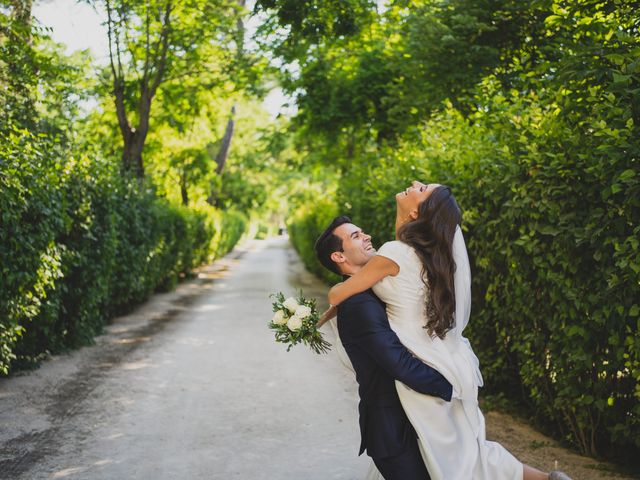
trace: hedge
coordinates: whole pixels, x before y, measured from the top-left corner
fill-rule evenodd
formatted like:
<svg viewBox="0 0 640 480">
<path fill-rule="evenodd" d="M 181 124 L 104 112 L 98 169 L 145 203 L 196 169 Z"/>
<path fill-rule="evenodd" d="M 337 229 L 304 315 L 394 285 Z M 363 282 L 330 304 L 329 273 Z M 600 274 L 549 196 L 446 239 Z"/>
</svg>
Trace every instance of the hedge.
<svg viewBox="0 0 640 480">
<path fill-rule="evenodd" d="M 0 155 L 0 251 L 1 278 L 0 293 L 0 373 L 7 374 L 14 368 L 33 364 L 48 353 L 61 351 L 90 343 L 111 317 L 129 310 L 156 290 L 167 290 L 193 268 L 229 251 L 245 230 L 246 222 L 243 215 L 232 211 L 222 212 L 207 205 L 192 209 L 173 205 L 155 195 L 151 188 L 123 180 L 105 161 L 65 158 L 46 139 L 33 137 L 25 131 L 13 130 L 2 143 Z"/>
<path fill-rule="evenodd" d="M 465 117 L 450 105 L 420 129 L 419 135 L 393 148 L 380 149 L 352 166 L 341 181 L 337 203 L 379 243 L 393 238 L 394 194 L 414 179 L 449 184 L 464 212 L 464 229 L 472 262 L 473 282 L 473 312 L 467 334 L 481 360 L 487 391 L 502 394 L 523 404 L 538 425 L 569 440 L 582 452 L 636 463 L 640 449 L 640 310 L 640 144 L 640 130 L 629 113 L 621 110 L 605 89 L 595 92 L 579 122 L 573 112 L 553 103 L 542 104 L 534 95 L 522 96 L 515 92 L 505 99 L 493 79 L 486 82 L 475 113 Z M 304 235 L 293 235 L 298 251 L 310 251 L 314 224 L 324 225 L 337 210 L 319 203 L 294 216 L 291 232 L 301 229 Z"/>
<path fill-rule="evenodd" d="M 339 281 L 339 276 L 329 271 L 325 268 L 317 261 L 314 248 L 315 241 L 338 213 L 336 204 L 329 199 L 322 199 L 302 206 L 295 210 L 287 222 L 287 227 L 291 242 L 308 270 L 312 272 L 329 283 L 334 283 Z"/>
</svg>

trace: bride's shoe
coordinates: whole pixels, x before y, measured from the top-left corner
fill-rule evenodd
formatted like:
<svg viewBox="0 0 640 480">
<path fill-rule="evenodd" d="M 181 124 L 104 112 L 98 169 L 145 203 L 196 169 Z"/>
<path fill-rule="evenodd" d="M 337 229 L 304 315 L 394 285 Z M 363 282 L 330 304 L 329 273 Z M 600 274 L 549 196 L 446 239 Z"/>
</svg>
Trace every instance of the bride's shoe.
<svg viewBox="0 0 640 480">
<path fill-rule="evenodd" d="M 549 480 L 572 480 L 570 477 L 563 472 L 557 470 L 555 471 L 550 472 L 549 476 Z"/>
</svg>

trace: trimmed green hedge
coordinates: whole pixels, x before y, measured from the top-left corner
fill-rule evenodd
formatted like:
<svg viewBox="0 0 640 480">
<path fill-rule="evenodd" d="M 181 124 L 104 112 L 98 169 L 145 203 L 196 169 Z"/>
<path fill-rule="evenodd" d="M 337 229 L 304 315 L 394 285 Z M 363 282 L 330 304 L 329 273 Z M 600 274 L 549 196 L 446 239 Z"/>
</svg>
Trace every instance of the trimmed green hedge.
<svg viewBox="0 0 640 480">
<path fill-rule="evenodd" d="M 640 445 L 640 311 L 640 132 L 629 113 L 621 110 L 606 90 L 592 91 L 593 99 L 583 108 L 591 108 L 578 123 L 573 113 L 556 104 L 543 105 L 533 96 L 504 98 L 491 80 L 485 84 L 478 111 L 466 118 L 450 106 L 427 123 L 415 138 L 395 148 L 382 149 L 352 166 L 342 179 L 337 200 L 342 209 L 373 236 L 376 245 L 393 238 L 394 194 L 414 179 L 450 184 L 464 212 L 464 230 L 472 263 L 473 295 L 472 317 L 467 333 L 481 361 L 488 391 L 502 394 L 527 406 L 537 424 L 566 437 L 583 452 L 614 457 L 629 463 L 636 461 Z M 294 216 L 290 229 L 299 252 L 312 252 L 312 238 L 338 210 L 332 205 L 319 204 L 308 206 Z"/>
<path fill-rule="evenodd" d="M 338 213 L 336 204 L 327 199 L 315 201 L 306 205 L 299 207 L 287 221 L 287 227 L 291 242 L 298 253 L 307 269 L 326 281 L 330 283 L 335 283 L 341 279 L 336 275 L 324 268 L 316 259 L 314 247 L 315 241 Z"/>
<path fill-rule="evenodd" d="M 156 197 L 150 189 L 123 180 L 107 165 L 95 160 L 64 158 L 45 139 L 32 137 L 27 132 L 14 130 L 0 146 L 0 263 L 1 267 L 0 304 L 0 372 L 6 374 L 13 368 L 32 364 L 48 352 L 56 352 L 90 343 L 109 318 L 126 311 L 147 298 L 153 291 L 169 289 L 192 268 L 224 254 L 232 248 L 245 230 L 246 221 L 243 215 L 232 211 L 222 212 L 207 205 L 191 209 L 173 205 Z"/>
<path fill-rule="evenodd" d="M 356 54 L 353 61 L 333 63 L 332 77 L 374 65 L 379 70 L 401 56 L 428 61 L 408 61 L 408 74 L 386 76 L 373 82 L 369 118 L 385 118 L 400 98 L 408 115 L 401 138 L 389 136 L 384 122 L 347 120 L 340 129 L 311 129 L 318 118 L 300 115 L 302 144 L 315 146 L 308 159 L 325 155 L 324 162 L 340 165 L 342 172 L 336 203 L 380 243 L 393 238 L 394 194 L 415 179 L 450 184 L 464 212 L 464 226 L 473 267 L 473 314 L 467 333 L 482 363 L 487 389 L 523 404 L 537 424 L 572 442 L 583 453 L 617 459 L 628 465 L 640 465 L 640 67 L 637 7 L 630 2 L 522 2 L 522 7 L 464 13 L 480 5 L 473 2 L 447 2 L 447 15 L 426 1 L 400 14 L 423 11 L 426 23 L 402 21 L 416 42 L 429 25 L 450 29 L 449 44 L 474 40 L 500 54 L 493 66 L 451 49 L 451 64 L 440 54 L 421 56 L 426 50 L 409 42 L 386 42 L 383 53 L 373 55 L 374 63 Z M 434 72 L 450 72 L 457 58 L 472 60 L 465 68 L 482 67 L 464 95 L 451 90 L 452 100 L 439 105 L 429 101 L 430 87 L 440 88 L 452 79 L 438 77 Z M 320 83 L 306 82 L 308 98 L 336 87 L 330 74 Z M 313 216 L 324 216 L 323 206 L 309 203 L 300 222 L 313 226 Z M 353 45 L 372 45 L 369 39 L 353 38 Z M 337 155 L 364 152 L 336 163 Z M 360 83 L 355 73 L 343 90 Z M 498 23 L 505 36 L 489 33 Z M 298 250 L 312 251 L 310 238 Z M 419 95 L 399 97 L 395 94 L 414 91 Z M 476 25 L 485 25 L 479 38 Z M 338 53 L 342 47 L 329 44 Z"/>
</svg>

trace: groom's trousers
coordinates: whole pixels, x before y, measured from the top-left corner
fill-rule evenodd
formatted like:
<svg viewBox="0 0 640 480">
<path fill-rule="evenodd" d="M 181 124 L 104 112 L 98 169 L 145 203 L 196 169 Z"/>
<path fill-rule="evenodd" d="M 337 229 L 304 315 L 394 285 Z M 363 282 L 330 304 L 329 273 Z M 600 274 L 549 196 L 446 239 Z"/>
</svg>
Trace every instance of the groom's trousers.
<svg viewBox="0 0 640 480">
<path fill-rule="evenodd" d="M 416 440 L 408 450 L 396 456 L 381 458 L 372 458 L 376 466 L 385 480 L 429 480 L 431 479 L 425 466 Z"/>
</svg>

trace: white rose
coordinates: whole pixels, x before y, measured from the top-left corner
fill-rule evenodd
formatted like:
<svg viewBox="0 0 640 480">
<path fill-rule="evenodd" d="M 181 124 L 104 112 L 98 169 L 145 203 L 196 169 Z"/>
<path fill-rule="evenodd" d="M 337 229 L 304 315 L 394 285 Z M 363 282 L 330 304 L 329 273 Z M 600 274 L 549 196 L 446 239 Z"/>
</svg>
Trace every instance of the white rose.
<svg viewBox="0 0 640 480">
<path fill-rule="evenodd" d="M 287 319 L 283 310 L 279 310 L 277 311 L 276 311 L 272 319 L 272 322 L 277 325 L 283 325 L 287 323 Z"/>
<path fill-rule="evenodd" d="M 299 306 L 295 298 L 291 297 L 283 301 L 283 305 L 289 312 L 294 313 Z"/>
<path fill-rule="evenodd" d="M 295 315 L 302 319 L 304 319 L 311 315 L 311 308 L 305 305 L 299 305 L 295 312 Z"/>
<path fill-rule="evenodd" d="M 302 320 L 299 316 L 294 315 L 293 316 L 289 318 L 287 322 L 287 326 L 290 330 L 295 331 L 299 330 L 302 326 Z"/>
</svg>

